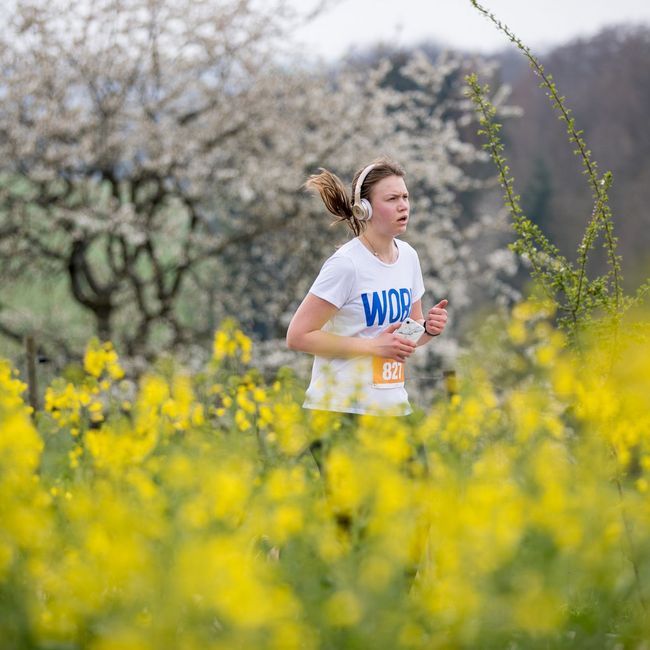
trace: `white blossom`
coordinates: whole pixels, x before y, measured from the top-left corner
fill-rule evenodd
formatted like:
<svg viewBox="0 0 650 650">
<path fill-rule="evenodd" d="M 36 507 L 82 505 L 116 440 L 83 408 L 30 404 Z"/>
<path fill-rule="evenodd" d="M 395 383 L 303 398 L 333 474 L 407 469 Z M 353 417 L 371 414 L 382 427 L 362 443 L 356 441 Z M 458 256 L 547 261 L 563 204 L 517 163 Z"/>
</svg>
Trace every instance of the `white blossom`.
<svg viewBox="0 0 650 650">
<path fill-rule="evenodd" d="M 65 0 L 19 0 L 11 20 L 0 35 L 0 59 L 4 73 L 0 88 L 0 229 L 12 234 L 0 241 L 0 260 L 25 260 L 20 270 L 27 276 L 39 265 L 68 278 L 74 301 L 94 317 L 98 333 L 114 338 L 122 353 L 149 359 L 162 349 L 208 350 L 211 333 L 225 315 L 235 316 L 264 347 L 267 366 L 296 358 L 284 350 L 283 337 L 290 318 L 324 260 L 348 234 L 330 229 L 323 205 L 301 189 L 308 175 L 325 166 L 350 183 L 354 171 L 382 153 L 392 156 L 406 168 L 414 218 L 407 237 L 420 254 L 427 289 L 425 309 L 444 296 L 449 298 L 452 318 L 446 344 L 428 346 L 432 352 L 421 356 L 424 366 L 457 348 L 463 316 L 482 299 L 509 299 L 512 294 L 503 277 L 513 273 L 504 245 L 503 213 L 462 208 L 461 198 L 480 194 L 488 183 L 484 151 L 463 137 L 475 122 L 462 82 L 468 63 L 450 53 L 433 62 L 418 52 L 398 72 L 409 84 L 405 91 L 386 82 L 396 65 L 387 59 L 363 68 L 341 65 L 336 70 L 310 67 L 291 57 L 285 37 L 297 19 L 283 2 L 256 3 L 200 0 L 104 0 L 80 4 Z M 0 319 L 15 324 L 15 314 L 5 304 Z M 507 110 L 505 89 L 498 97 L 500 108 Z"/>
</svg>

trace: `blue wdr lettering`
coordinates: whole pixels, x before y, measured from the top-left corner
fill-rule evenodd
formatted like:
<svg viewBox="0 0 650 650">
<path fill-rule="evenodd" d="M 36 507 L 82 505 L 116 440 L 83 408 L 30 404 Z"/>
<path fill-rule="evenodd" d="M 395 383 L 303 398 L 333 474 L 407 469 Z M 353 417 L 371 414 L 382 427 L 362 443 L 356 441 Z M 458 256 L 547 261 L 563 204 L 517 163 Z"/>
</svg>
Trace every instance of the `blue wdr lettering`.
<svg viewBox="0 0 650 650">
<path fill-rule="evenodd" d="M 385 323 L 387 315 L 390 324 L 405 320 L 409 315 L 411 311 L 412 301 L 412 294 L 410 289 L 406 288 L 397 289 L 391 288 L 392 289 L 361 294 L 362 301 L 364 309 L 366 324 L 369 327 L 376 324 L 381 326 Z"/>
</svg>

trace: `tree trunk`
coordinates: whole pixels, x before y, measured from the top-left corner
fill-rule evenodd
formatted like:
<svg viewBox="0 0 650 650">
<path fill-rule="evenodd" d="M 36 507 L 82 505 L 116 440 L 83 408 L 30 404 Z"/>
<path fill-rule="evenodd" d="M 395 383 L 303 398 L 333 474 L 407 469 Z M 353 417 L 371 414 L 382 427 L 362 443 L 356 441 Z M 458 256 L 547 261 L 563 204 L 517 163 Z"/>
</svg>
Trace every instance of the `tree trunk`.
<svg viewBox="0 0 650 650">
<path fill-rule="evenodd" d="M 112 334 L 111 318 L 113 309 L 111 304 L 93 309 L 96 321 L 96 328 L 97 334 L 101 341 L 110 341 Z"/>
</svg>

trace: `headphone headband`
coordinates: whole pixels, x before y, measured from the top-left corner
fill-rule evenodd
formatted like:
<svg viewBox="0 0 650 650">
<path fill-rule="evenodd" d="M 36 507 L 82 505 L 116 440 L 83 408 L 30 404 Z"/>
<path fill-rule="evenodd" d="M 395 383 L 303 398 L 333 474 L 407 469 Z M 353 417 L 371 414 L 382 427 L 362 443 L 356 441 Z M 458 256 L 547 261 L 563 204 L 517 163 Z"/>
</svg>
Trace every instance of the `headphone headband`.
<svg viewBox="0 0 650 650">
<path fill-rule="evenodd" d="M 354 200 L 353 205 L 357 206 L 361 204 L 361 191 L 363 183 L 365 179 L 368 174 L 376 165 L 373 163 L 364 168 L 359 177 L 355 187 Z"/>
</svg>

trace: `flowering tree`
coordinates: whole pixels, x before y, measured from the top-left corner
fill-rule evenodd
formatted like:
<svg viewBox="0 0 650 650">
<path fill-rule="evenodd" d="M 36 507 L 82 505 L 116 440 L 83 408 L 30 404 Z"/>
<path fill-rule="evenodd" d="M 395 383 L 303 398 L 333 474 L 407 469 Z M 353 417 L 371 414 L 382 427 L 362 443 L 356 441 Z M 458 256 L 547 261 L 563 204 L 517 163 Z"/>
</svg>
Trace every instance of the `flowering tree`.
<svg viewBox="0 0 650 650">
<path fill-rule="evenodd" d="M 245 1 L 105 0 L 82 6 L 65 1 L 19 0 L 0 38 L 0 57 L 4 71 L 0 115 L 0 261 L 3 273 L 32 283 L 36 273 L 67 278 L 67 303 L 92 316 L 92 328 L 102 339 L 113 339 L 127 356 L 147 358 L 164 349 L 179 349 L 197 343 L 204 348 L 218 321 L 230 313 L 265 340 L 281 338 L 291 312 L 334 243 L 320 205 L 300 189 L 307 175 L 323 165 L 349 179 L 358 166 L 381 152 L 397 157 L 406 168 L 420 222 L 412 236 L 423 258 L 425 275 L 459 307 L 470 302 L 465 288 L 480 277 L 489 282 L 504 268 L 504 255 L 491 257 L 487 267 L 477 264 L 471 233 L 494 231 L 495 216 L 469 225 L 460 219 L 458 195 L 481 185 L 465 171 L 483 155 L 459 138 L 459 129 L 473 117 L 462 92 L 461 61 L 449 56 L 434 63 L 416 56 L 401 71 L 411 82 L 410 90 L 397 90 L 385 83 L 392 64 L 383 62 L 368 69 L 341 68 L 334 72 L 297 66 L 283 43 L 297 19 L 280 0 L 265 6 Z M 0 333 L 18 338 L 35 322 L 32 314 L 17 310 L 6 297 L 0 304 Z M 42 335 L 56 340 L 60 324 L 53 322 Z"/>
</svg>

